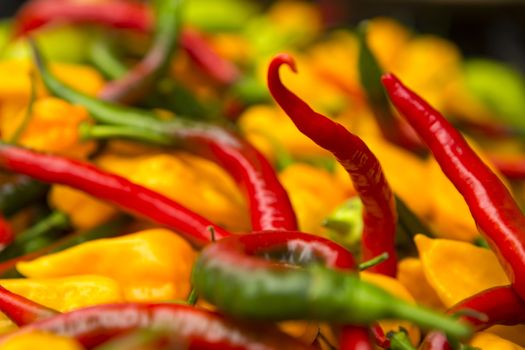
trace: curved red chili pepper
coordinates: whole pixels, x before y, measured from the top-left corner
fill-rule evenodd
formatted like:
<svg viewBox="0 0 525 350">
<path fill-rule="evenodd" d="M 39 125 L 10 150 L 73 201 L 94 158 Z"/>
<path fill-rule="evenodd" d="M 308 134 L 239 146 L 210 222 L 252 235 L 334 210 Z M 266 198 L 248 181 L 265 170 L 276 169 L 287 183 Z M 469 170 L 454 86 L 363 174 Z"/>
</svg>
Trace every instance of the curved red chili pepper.
<svg viewBox="0 0 525 350">
<path fill-rule="evenodd" d="M 288 195 L 277 177 L 274 169 L 267 159 L 249 143 L 229 132 L 215 127 L 200 130 L 182 129 L 173 130 L 182 141 L 181 146 L 191 152 L 200 155 L 213 161 L 222 166 L 243 188 L 247 193 L 251 219 L 252 230 L 256 231 L 285 229 L 286 230 L 297 230 L 297 220 Z"/>
<path fill-rule="evenodd" d="M 46 307 L 14 293 L 1 286 L 0 287 L 0 311 L 8 317 L 18 326 L 23 326 L 58 314 L 58 312 L 52 309 Z"/>
<path fill-rule="evenodd" d="M 51 317 L 28 325 L 0 338 L 4 341 L 14 335 L 36 331 L 43 331 L 74 338 L 87 348 L 91 348 L 113 337 L 134 329 L 147 327 L 170 330 L 183 339 L 190 349 L 243 350 L 254 350 L 258 349 L 273 350 L 307 350 L 312 348 L 270 326 L 251 326 L 235 323 L 214 312 L 185 305 L 170 303 L 149 304 L 143 303 L 125 303 L 123 304 L 107 304 L 81 309 Z"/>
<path fill-rule="evenodd" d="M 151 12 L 147 6 L 140 2 L 121 0 L 107 0 L 103 2 L 76 1 L 58 0 L 33 0 L 24 5 L 16 15 L 15 28 L 15 35 L 20 36 L 45 25 L 63 19 L 77 23 L 104 23 L 115 28 L 131 29 L 141 31 L 149 31 L 153 21 Z"/>
<path fill-rule="evenodd" d="M 525 217 L 511 195 L 507 188 L 470 147 L 458 131 L 453 128 L 443 116 L 420 97 L 405 86 L 392 74 L 383 75 L 382 81 L 394 105 L 408 121 L 432 151 L 442 170 L 463 196 L 481 232 L 495 251 L 513 286 L 521 297 L 525 299 Z"/>
<path fill-rule="evenodd" d="M 58 183 L 75 188 L 116 205 L 124 209 L 149 218 L 182 234 L 187 239 L 198 246 L 202 246 L 210 242 L 209 226 L 214 227 L 217 239 L 229 236 L 231 233 L 215 225 L 201 216 L 187 209 L 176 202 L 158 193 L 133 183 L 122 177 L 103 171 L 90 164 L 53 155 L 44 154 L 10 145 L 0 144 L 0 167 L 8 170 L 26 175 L 44 182 Z"/>
<path fill-rule="evenodd" d="M 372 267 L 371 271 L 392 276 L 396 276 L 396 254 L 395 250 L 396 214 L 394 197 L 377 159 L 362 140 L 348 131 L 341 125 L 312 110 L 308 105 L 285 87 L 280 80 L 279 71 L 281 65 L 286 64 L 295 72 L 295 63 L 292 57 L 284 53 L 275 57 L 270 64 L 268 72 L 268 86 L 273 97 L 276 101 L 292 120 L 299 130 L 320 146 L 332 152 L 348 172 L 357 191 L 364 205 L 364 211 L 363 216 L 364 222 L 362 255 L 364 260 L 369 260 L 385 252 L 389 253 L 389 258 L 384 262 Z"/>
<path fill-rule="evenodd" d="M 502 286 L 493 288 L 483 291 L 464 300 L 452 307 L 448 312 L 452 314 L 465 310 L 472 310 L 481 314 L 487 317 L 486 319 L 481 319 L 477 317 L 466 314 L 461 315 L 461 319 L 466 320 L 478 330 L 484 329 L 494 325 L 515 325 L 525 323 L 525 301 L 509 286 Z"/>
</svg>

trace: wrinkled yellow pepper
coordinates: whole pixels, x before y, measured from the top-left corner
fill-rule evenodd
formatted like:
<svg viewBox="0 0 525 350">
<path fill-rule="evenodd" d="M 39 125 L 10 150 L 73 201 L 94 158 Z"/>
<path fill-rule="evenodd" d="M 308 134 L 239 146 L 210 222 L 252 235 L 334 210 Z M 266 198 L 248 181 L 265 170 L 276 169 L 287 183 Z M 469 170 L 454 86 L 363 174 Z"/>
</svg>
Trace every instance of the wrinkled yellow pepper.
<svg viewBox="0 0 525 350">
<path fill-rule="evenodd" d="M 123 301 L 123 295 L 120 285 L 114 280 L 107 277 L 96 275 L 78 275 L 80 276 L 49 278 L 12 279 L 0 280 L 0 285 L 12 292 L 23 296 L 38 303 L 59 311 L 64 312 L 84 307 L 101 304 Z M 0 313 L 0 332 L 13 328 L 14 324 L 4 315 Z"/>
<path fill-rule="evenodd" d="M 443 304 L 434 290 L 430 285 L 425 277 L 421 260 L 417 258 L 405 258 L 399 262 L 397 279 L 403 284 L 419 304 L 438 310 L 444 310 L 445 308 Z"/>
<path fill-rule="evenodd" d="M 524 350 L 525 348 L 522 347 L 498 336 L 488 332 L 477 332 L 470 341 L 470 345 L 474 347 L 479 348 L 483 350 Z"/>
<path fill-rule="evenodd" d="M 361 279 L 384 289 L 394 295 L 408 302 L 415 304 L 415 300 L 408 290 L 397 280 L 387 276 L 364 271 L 360 273 Z M 391 331 L 399 331 L 400 327 L 406 329 L 412 344 L 416 345 L 419 343 L 421 335 L 420 331 L 418 327 L 406 321 L 388 320 L 378 322 L 386 334 Z"/>
<path fill-rule="evenodd" d="M 126 301 L 146 301 L 176 299 L 184 299 L 190 291 L 190 273 L 196 254 L 188 243 L 172 231 L 164 229 L 152 229 L 120 237 L 90 241 L 57 253 L 48 255 L 29 262 L 22 262 L 17 265 L 18 271 L 26 276 L 36 278 L 71 276 L 86 274 L 96 274 L 109 277 L 117 281 L 121 285 Z"/>
<path fill-rule="evenodd" d="M 22 132 L 17 143 L 36 150 L 49 152 L 75 158 L 82 158 L 86 156 L 95 148 L 95 142 L 80 142 L 78 131 L 78 127 L 80 123 L 88 121 L 89 117 L 87 112 L 83 107 L 72 105 L 62 100 L 52 97 L 44 97 L 35 101 L 32 107 L 32 111 L 29 122 Z M 0 120 L 3 140 L 10 141 L 13 136 L 26 118 L 27 108 L 24 109 L 9 118 L 4 118 Z"/>
<path fill-rule="evenodd" d="M 337 178 L 333 175 L 324 170 L 309 165 L 298 163 L 294 163 L 286 168 L 278 177 L 288 193 L 298 220 L 300 231 L 318 234 L 324 233 L 321 225 L 324 219 L 339 205 L 349 197 L 349 193 L 344 191 L 344 184 L 340 184 Z"/>
<path fill-rule="evenodd" d="M 227 173 L 219 166 L 205 159 L 182 152 L 172 154 L 157 154 L 126 158 L 110 155 L 105 155 L 96 161 L 103 168 L 125 177 L 134 182 L 161 193 L 177 201 L 188 208 L 202 215 L 211 221 L 235 231 L 246 231 L 250 228 L 245 201 L 238 187 Z"/>
<path fill-rule="evenodd" d="M 464 299 L 484 290 L 498 286 L 511 284 L 493 252 L 484 248 L 477 247 L 470 243 L 443 239 L 432 239 L 422 235 L 416 235 L 415 240 L 420 256 L 424 273 L 428 282 L 433 288 L 443 303 L 447 308 L 452 306 Z"/>
<path fill-rule="evenodd" d="M 43 348 L 44 345 L 46 349 L 61 350 L 84 350 L 84 347 L 72 338 L 57 335 L 49 333 L 39 332 L 30 332 L 10 337 L 0 345 L 0 350 L 16 350 L 39 349 Z"/>
</svg>

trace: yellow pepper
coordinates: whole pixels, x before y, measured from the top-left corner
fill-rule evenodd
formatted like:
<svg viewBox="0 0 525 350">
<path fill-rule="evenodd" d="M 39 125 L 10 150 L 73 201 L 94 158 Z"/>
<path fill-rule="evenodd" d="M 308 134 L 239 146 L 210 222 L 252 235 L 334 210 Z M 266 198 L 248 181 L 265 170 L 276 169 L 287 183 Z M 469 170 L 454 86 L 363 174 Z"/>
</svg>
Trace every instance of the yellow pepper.
<svg viewBox="0 0 525 350">
<path fill-rule="evenodd" d="M 300 231 L 318 234 L 324 233 L 321 225 L 324 219 L 339 205 L 350 196 L 350 193 L 346 192 L 344 183 L 340 183 L 336 177 L 325 170 L 308 165 L 299 163 L 294 163 L 286 168 L 278 177 L 288 193 L 299 222 Z"/>
<path fill-rule="evenodd" d="M 172 155 L 164 154 L 157 154 L 126 158 L 110 155 L 105 155 L 97 160 L 98 164 L 105 169 L 125 177 L 134 182 L 161 193 L 177 201 L 188 208 L 202 215 L 218 225 L 222 225 L 234 231 L 246 231 L 250 228 L 245 201 L 238 187 L 227 173 L 219 166 L 205 159 L 182 152 L 177 152 Z"/>
<path fill-rule="evenodd" d="M 415 303 L 415 300 L 408 290 L 397 280 L 387 276 L 364 271 L 360 273 L 360 277 L 367 282 L 382 288 L 394 295 L 408 302 Z M 391 331 L 398 331 L 401 327 L 407 330 L 410 339 L 412 344 L 416 345 L 419 343 L 421 335 L 419 328 L 412 324 L 406 321 L 388 320 L 379 321 L 379 324 L 386 334 Z"/>
<path fill-rule="evenodd" d="M 479 348 L 483 350 L 524 350 L 525 348 L 511 342 L 491 333 L 487 332 L 477 332 L 470 341 L 470 345 L 474 347 Z"/>
<path fill-rule="evenodd" d="M 75 189 L 60 185 L 54 185 L 51 189 L 48 199 L 51 206 L 56 209 L 67 214 L 73 226 L 78 229 L 85 230 L 95 227 L 109 220 L 112 216 L 116 214 L 117 209 L 110 205 L 104 202 Z"/>
<path fill-rule="evenodd" d="M 420 256 L 424 273 L 428 282 L 447 308 L 452 306 L 464 299 L 489 288 L 511 284 L 493 252 L 487 249 L 478 247 L 466 242 L 443 239 L 432 239 L 422 235 L 416 235 L 415 240 Z"/>
<path fill-rule="evenodd" d="M 36 70 L 32 63 L 26 60 L 4 60 L 0 62 L 0 103 L 7 101 L 28 101 L 30 96 L 31 86 L 30 72 Z M 104 81 L 101 75 L 95 69 L 85 66 L 62 63 L 51 63 L 51 71 L 61 80 L 75 89 L 90 95 L 95 95 L 104 87 Z M 39 96 L 45 93 L 42 83 L 38 82 L 37 89 Z"/>
<path fill-rule="evenodd" d="M 88 121 L 89 117 L 87 112 L 83 107 L 72 105 L 62 100 L 52 97 L 43 97 L 35 101 L 32 107 L 32 111 L 29 122 L 20 135 L 18 142 L 19 144 L 36 150 L 49 152 L 76 158 L 82 158 L 86 156 L 95 148 L 95 142 L 80 142 L 78 131 L 78 127 L 80 123 Z M 26 118 L 27 108 L 25 108 L 18 113 L 8 118 L 1 119 L 2 139 L 9 142 L 13 136 Z"/>
<path fill-rule="evenodd" d="M 275 147 L 273 147 L 272 142 L 282 146 L 291 154 L 298 157 L 329 156 L 329 153 L 318 146 L 312 141 L 298 130 L 290 119 L 278 107 L 262 105 L 256 105 L 247 109 L 241 116 L 238 122 L 240 128 L 248 140 L 254 143 L 254 145 L 270 159 L 275 159 Z"/>
<path fill-rule="evenodd" d="M 64 312 L 93 305 L 123 301 L 123 295 L 120 285 L 113 279 L 107 277 L 96 275 L 78 275 L 80 276 L 49 278 L 12 279 L 0 280 L 0 285 L 13 292 L 41 304 L 61 312 Z M 0 331 L 10 330 L 15 325 L 4 315 L 0 313 Z"/>
<path fill-rule="evenodd" d="M 419 304 L 438 310 L 445 310 L 443 304 L 436 293 L 427 280 L 424 274 L 423 267 L 420 259 L 416 258 L 405 258 L 399 262 L 397 279 L 403 284 Z"/>
<path fill-rule="evenodd" d="M 46 349 L 61 350 L 84 350 L 83 346 L 73 339 L 63 336 L 59 336 L 54 334 L 41 332 L 31 332 L 29 333 L 23 333 L 19 335 L 13 336 L 8 339 L 0 345 L 0 350 L 14 350 L 41 349 L 44 345 Z"/>
<path fill-rule="evenodd" d="M 121 285 L 125 299 L 129 301 L 146 301 L 176 299 L 185 298 L 189 292 L 190 286 L 190 273 L 196 254 L 188 243 L 173 232 L 165 229 L 152 229 L 120 237 L 87 242 L 63 251 L 45 256 L 29 262 L 22 262 L 17 265 L 17 269 L 25 276 L 36 278 L 71 276 L 86 274 L 96 274 L 113 278 Z"/>
</svg>

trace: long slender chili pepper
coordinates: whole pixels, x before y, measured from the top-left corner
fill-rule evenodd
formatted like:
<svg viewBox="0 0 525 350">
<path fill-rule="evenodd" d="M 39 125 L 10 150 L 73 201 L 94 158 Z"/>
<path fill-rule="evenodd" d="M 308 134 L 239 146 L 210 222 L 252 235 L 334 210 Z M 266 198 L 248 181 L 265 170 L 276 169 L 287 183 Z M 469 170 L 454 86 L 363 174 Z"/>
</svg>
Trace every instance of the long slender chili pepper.
<svg viewBox="0 0 525 350">
<path fill-rule="evenodd" d="M 466 314 L 462 315 L 461 319 L 467 321 L 471 324 L 478 330 L 484 329 L 494 325 L 515 325 L 525 323 L 525 301 L 509 286 L 497 287 L 481 292 L 466 299 L 451 308 L 448 312 L 453 314 L 463 310 L 472 310 L 486 316 L 486 320 Z"/>
<path fill-rule="evenodd" d="M 193 61 L 206 73 L 217 82 L 225 85 L 229 85 L 235 82 L 240 76 L 240 72 L 234 65 L 218 56 L 216 52 L 209 45 L 204 38 L 201 33 L 193 29 L 185 29 L 181 38 L 181 45 Z"/>
<path fill-rule="evenodd" d="M 158 44 L 153 46 L 150 56 L 134 69 L 133 78 L 125 78 L 137 85 L 147 75 L 138 70 L 144 68 L 150 73 L 156 73 L 170 59 L 167 54 L 162 60 L 160 55 L 173 51 L 173 48 L 167 47 L 167 40 L 174 39 L 173 35 L 177 32 L 169 32 L 170 28 L 175 29 L 173 21 L 177 20 L 176 16 L 169 17 L 172 9 L 162 10 L 161 18 L 155 21 L 149 7 L 136 2 L 121 0 L 107 0 L 100 2 L 57 0 L 32 0 L 25 5 L 15 18 L 16 32 L 18 36 L 26 34 L 45 25 L 60 22 L 97 24 L 113 28 L 123 28 L 135 30 L 141 32 L 151 32 L 157 27 Z M 239 78 L 240 74 L 235 65 L 219 56 L 215 51 L 201 36 L 196 30 L 182 30 L 180 45 L 201 69 L 213 79 L 219 83 L 227 85 L 233 83 Z M 106 91 L 108 99 L 111 91 Z M 163 29 L 159 27 L 162 21 Z M 114 86 L 112 90 L 118 88 Z"/>
<path fill-rule="evenodd" d="M 389 141 L 404 148 L 416 153 L 426 153 L 426 147 L 410 127 L 404 120 L 398 118 L 393 114 L 387 97 L 381 84 L 380 79 L 383 72 L 375 56 L 368 45 L 367 40 L 367 25 L 365 21 L 358 28 L 357 34 L 359 44 L 358 68 L 360 81 L 369 103 L 372 113 L 379 128 L 384 137 Z"/>
<path fill-rule="evenodd" d="M 32 323 L 58 314 L 58 312 L 11 292 L 0 285 L 0 311 L 10 318 L 17 326 L 24 326 Z"/>
<path fill-rule="evenodd" d="M 149 304 L 143 303 L 126 303 L 122 304 L 106 304 L 73 311 L 32 323 L 4 337 L 5 340 L 12 335 L 35 331 L 43 331 L 71 337 L 77 339 L 84 347 L 91 348 L 113 337 L 138 328 L 145 328 L 172 331 L 183 339 L 190 349 L 243 350 L 254 350 L 258 349 L 273 350 L 307 350 L 312 348 L 270 326 L 252 326 L 235 323 L 214 312 L 204 310 L 185 305 L 170 303 Z"/>
<path fill-rule="evenodd" d="M 155 22 L 155 34 L 151 48 L 143 59 L 127 73 L 121 78 L 111 82 L 104 88 L 100 94 L 101 98 L 109 101 L 130 102 L 134 100 L 145 92 L 164 74 L 170 63 L 178 40 L 181 24 L 181 10 L 182 0 L 160 0 L 156 12 L 157 18 Z"/>
<path fill-rule="evenodd" d="M 389 258 L 384 262 L 372 268 L 371 271 L 381 273 L 391 276 L 396 276 L 396 253 L 395 249 L 396 213 L 394 197 L 377 159 L 362 140 L 348 131 L 341 125 L 312 110 L 308 105 L 284 86 L 280 80 L 279 69 L 284 63 L 296 72 L 295 62 L 291 56 L 284 54 L 280 54 L 274 58 L 270 64 L 268 72 L 268 86 L 273 97 L 292 120 L 299 130 L 320 146 L 332 152 L 338 160 L 348 172 L 364 206 L 363 214 L 364 226 L 362 237 L 363 246 L 362 250 L 363 260 L 368 260 L 385 252 L 389 253 Z"/>
<path fill-rule="evenodd" d="M 332 242 L 322 238 L 298 232 L 280 232 L 276 231 L 234 236 L 219 241 L 205 248 L 195 263 L 192 278 L 193 284 L 199 295 L 214 304 L 217 308 L 237 317 L 273 321 L 294 319 L 319 320 L 343 324 L 357 324 L 366 325 L 378 320 L 392 318 L 409 320 L 425 328 L 439 328 L 454 337 L 464 338 L 470 335 L 469 327 L 441 314 L 399 300 L 380 288 L 359 280 L 357 274 L 323 267 L 314 263 L 326 261 L 333 266 L 336 262 L 349 254 L 345 249 Z M 297 264 L 306 263 L 306 267 L 298 269 L 285 266 L 281 262 Z M 264 260 L 265 256 L 269 258 L 275 257 L 274 261 Z"/>
<path fill-rule="evenodd" d="M 230 233 L 221 228 L 214 225 L 206 219 L 182 206 L 176 202 L 158 193 L 133 183 L 122 177 L 103 171 L 90 164 L 57 156 L 44 154 L 11 145 L 0 144 L 0 167 L 15 172 L 30 176 L 44 182 L 57 183 L 72 187 L 114 204 L 124 209 L 146 217 L 173 229 L 182 234 L 193 243 L 199 246 L 209 243 L 208 227 L 215 227 L 217 238 L 228 237 Z"/>
<path fill-rule="evenodd" d="M 91 22 L 104 23 L 114 28 L 132 29 L 140 31 L 146 31 L 151 28 L 152 16 L 148 8 L 145 4 L 138 2 L 123 0 L 114 0 L 104 1 L 102 8 L 101 2 L 52 0 L 33 0 L 24 5 L 16 16 L 15 27 L 15 35 L 20 36 L 56 20 L 65 19 L 71 19 L 75 22 L 93 23 Z"/>
<path fill-rule="evenodd" d="M 403 85 L 393 74 L 387 74 L 381 79 L 394 105 L 409 122 L 431 150 L 443 171 L 463 196 L 481 232 L 495 251 L 513 286 L 521 297 L 525 298 L 525 217 L 511 195 L 507 188 L 470 147 L 460 133 L 451 126 L 442 115 L 416 94 Z"/>
<path fill-rule="evenodd" d="M 116 105 L 95 99 L 80 93 L 64 85 L 49 73 L 38 50 L 34 47 L 35 58 L 45 85 L 52 93 L 70 102 L 84 106 L 91 114 L 96 121 L 101 123 L 136 128 L 160 135 L 171 144 L 181 147 L 190 152 L 212 160 L 228 171 L 246 192 L 251 216 L 252 230 L 290 229 L 297 230 L 297 222 L 291 203 L 285 190 L 280 183 L 272 166 L 264 156 L 250 144 L 231 132 L 218 126 L 186 120 L 178 119 L 167 121 L 160 121 L 155 114 L 145 111 Z"/>
</svg>

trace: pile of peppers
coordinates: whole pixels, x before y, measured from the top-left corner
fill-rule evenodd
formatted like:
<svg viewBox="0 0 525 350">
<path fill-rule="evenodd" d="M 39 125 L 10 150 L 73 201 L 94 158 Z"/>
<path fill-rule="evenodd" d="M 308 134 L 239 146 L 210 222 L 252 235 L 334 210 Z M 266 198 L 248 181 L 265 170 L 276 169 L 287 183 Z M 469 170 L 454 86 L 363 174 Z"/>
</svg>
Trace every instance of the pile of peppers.
<svg viewBox="0 0 525 350">
<path fill-rule="evenodd" d="M 144 349 L 357 349 L 522 349 L 525 318 L 525 217 L 520 208 L 525 169 L 519 140 L 525 128 L 512 118 L 512 108 L 492 108 L 482 100 L 487 88 L 474 72 L 480 66 L 510 71 L 501 64 L 473 62 L 465 72 L 458 48 L 441 38 L 415 35 L 394 20 L 375 18 L 351 30 L 324 31 L 330 11 L 302 1 L 277 1 L 264 13 L 255 2 L 196 0 L 107 1 L 30 0 L 0 30 L 0 170 L 0 350 L 29 348 L 77 350 Z M 525 85 L 517 81 L 516 95 L 525 95 Z"/>
</svg>

